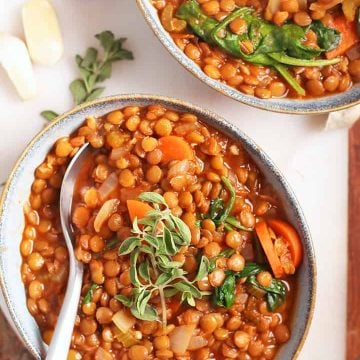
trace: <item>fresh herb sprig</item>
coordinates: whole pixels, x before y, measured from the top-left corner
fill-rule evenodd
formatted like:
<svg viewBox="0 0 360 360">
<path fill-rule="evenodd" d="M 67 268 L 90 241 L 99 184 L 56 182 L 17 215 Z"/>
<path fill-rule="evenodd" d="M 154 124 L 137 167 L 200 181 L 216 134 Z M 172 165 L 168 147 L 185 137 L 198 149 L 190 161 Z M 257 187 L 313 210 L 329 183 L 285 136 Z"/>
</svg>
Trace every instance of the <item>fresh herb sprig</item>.
<svg viewBox="0 0 360 360">
<path fill-rule="evenodd" d="M 225 188 L 227 189 L 230 195 L 230 199 L 226 205 L 221 197 L 211 200 L 208 214 L 202 215 L 201 219 L 210 219 L 214 222 L 216 226 L 223 226 L 227 231 L 232 230 L 235 228 L 240 230 L 249 231 L 253 231 L 253 228 L 248 228 L 244 226 L 234 217 L 230 215 L 230 213 L 234 205 L 236 198 L 236 194 L 235 190 L 230 181 L 226 177 L 222 176 L 221 179 Z"/>
<path fill-rule="evenodd" d="M 213 297 L 214 304 L 218 306 L 229 308 L 234 304 L 235 298 L 235 290 L 236 282 L 240 279 L 247 278 L 245 283 L 254 288 L 261 290 L 266 293 L 266 298 L 267 306 L 270 311 L 274 311 L 285 301 L 287 290 L 285 283 L 281 280 L 273 279 L 269 287 L 264 287 L 259 284 L 255 276 L 260 272 L 265 270 L 263 267 L 255 263 L 247 263 L 241 272 L 226 271 L 226 277 L 222 285 L 216 288 Z"/>
<path fill-rule="evenodd" d="M 128 308 L 135 317 L 144 320 L 158 320 L 159 316 L 156 308 L 149 303 L 153 295 L 159 295 L 161 303 L 162 321 L 163 326 L 166 327 L 166 298 L 181 294 L 181 301 L 186 302 L 191 306 L 195 306 L 195 299 L 209 294 L 201 291 L 193 284 L 201 279 L 208 273 L 209 265 L 209 260 L 203 256 L 200 261 L 199 267 L 195 277 L 191 282 L 186 276 L 187 272 L 182 267 L 182 263 L 173 260 L 172 256 L 178 253 L 182 246 L 190 245 L 191 235 L 190 230 L 184 222 L 172 214 L 163 197 L 159 194 L 151 192 L 145 192 L 138 196 L 140 200 L 151 203 L 154 209 L 148 212 L 145 218 L 139 220 L 135 219 L 133 223 L 132 231 L 134 235 L 123 241 L 119 248 L 119 256 L 130 255 L 130 276 L 131 282 L 134 287 L 131 297 L 126 297 L 118 294 L 115 298 Z"/>
<path fill-rule="evenodd" d="M 123 45 L 126 40 L 126 38 L 115 39 L 114 34 L 110 31 L 104 31 L 94 36 L 99 40 L 104 55 L 99 56 L 99 51 L 92 47 L 88 47 L 84 56 L 76 55 L 75 60 L 80 73 L 80 78 L 73 80 L 69 86 L 75 105 L 78 105 L 84 102 L 93 100 L 97 98 L 101 95 L 105 88 L 96 86 L 99 84 L 110 78 L 112 73 L 112 65 L 114 62 L 126 59 L 130 60 L 133 59 L 133 55 L 131 51 L 123 48 Z M 51 110 L 46 110 L 41 112 L 41 116 L 50 121 L 54 120 L 59 114 Z"/>
</svg>

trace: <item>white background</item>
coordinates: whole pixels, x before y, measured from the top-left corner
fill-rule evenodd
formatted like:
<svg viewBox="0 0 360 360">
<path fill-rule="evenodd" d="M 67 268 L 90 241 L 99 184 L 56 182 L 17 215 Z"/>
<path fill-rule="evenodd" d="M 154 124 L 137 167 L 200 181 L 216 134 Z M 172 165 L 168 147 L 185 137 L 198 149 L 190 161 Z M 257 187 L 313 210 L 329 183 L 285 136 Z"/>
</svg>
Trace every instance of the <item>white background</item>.
<svg viewBox="0 0 360 360">
<path fill-rule="evenodd" d="M 65 55 L 57 65 L 48 68 L 35 66 L 39 95 L 35 100 L 22 103 L 4 73 L 0 69 L 0 182 L 5 181 L 14 162 L 27 143 L 45 124 L 38 114 L 45 109 L 52 109 L 61 112 L 69 109 L 72 105 L 68 85 L 77 75 L 74 59 L 75 54 L 84 52 L 87 46 L 96 46 L 97 42 L 92 36 L 104 30 L 112 30 L 116 35 L 129 38 L 126 46 L 134 52 L 135 60 L 120 62 L 114 66 L 112 79 L 107 81 L 105 95 L 136 92 L 166 95 L 189 101 L 218 113 L 240 128 L 251 137 L 268 153 L 290 181 L 300 201 L 312 232 L 317 257 L 318 271 L 318 289 L 316 310 L 311 329 L 301 355 L 300 360 L 343 359 L 345 350 L 346 279 L 347 209 L 347 130 L 339 130 L 328 132 L 323 131 L 326 116 L 298 116 L 274 114 L 248 107 L 217 93 L 195 78 L 177 63 L 155 37 L 143 18 L 134 0 L 53 0 L 59 16 L 65 44 Z M 8 32 L 23 37 L 20 8 L 22 0 L 0 0 L 0 32 Z"/>
</svg>

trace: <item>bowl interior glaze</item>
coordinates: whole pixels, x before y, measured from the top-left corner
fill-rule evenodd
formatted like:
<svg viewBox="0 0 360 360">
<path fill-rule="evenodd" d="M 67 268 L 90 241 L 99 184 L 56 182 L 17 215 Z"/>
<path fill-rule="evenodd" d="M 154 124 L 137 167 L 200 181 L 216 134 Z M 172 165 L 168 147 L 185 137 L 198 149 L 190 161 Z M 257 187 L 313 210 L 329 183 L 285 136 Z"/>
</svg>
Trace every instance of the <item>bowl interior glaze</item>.
<svg viewBox="0 0 360 360">
<path fill-rule="evenodd" d="M 178 100 L 150 95 L 121 95 L 94 101 L 78 107 L 61 116 L 55 121 L 51 123 L 30 142 L 17 162 L 4 189 L 0 205 L 0 282 L 5 301 L 13 322 L 23 342 L 36 359 L 45 357 L 46 348 L 41 339 L 38 327 L 26 307 L 26 296 L 20 273 L 21 257 L 19 249 L 24 223 L 23 206 L 28 198 L 36 167 L 43 161 L 47 153 L 58 138 L 69 135 L 82 124 L 86 116 L 100 116 L 113 110 L 130 105 L 137 105 L 144 106 L 156 103 L 181 111 L 191 112 L 195 114 L 204 122 L 233 138 L 241 142 L 253 160 L 274 187 L 283 203 L 286 215 L 293 224 L 299 233 L 304 245 L 304 260 L 298 272 L 298 287 L 292 323 L 292 339 L 282 347 L 278 354 L 278 359 L 291 359 L 296 357 L 302 346 L 310 325 L 315 301 L 316 277 L 316 268 L 314 252 L 308 227 L 298 202 L 283 176 L 265 153 L 249 138 L 240 130 L 217 115 L 201 108 Z"/>
<path fill-rule="evenodd" d="M 176 45 L 169 34 L 163 27 L 158 16 L 157 11 L 153 5 L 151 0 L 137 0 L 138 5 L 144 17 L 157 37 L 165 47 L 178 61 L 182 65 L 194 75 L 211 87 L 227 96 L 243 103 L 260 109 L 283 113 L 300 114 L 318 114 L 341 110 L 360 103 L 360 82 L 345 92 L 313 99 L 299 100 L 286 98 L 274 99 L 261 99 L 254 96 L 247 95 L 217 80 L 214 80 L 207 76 L 198 65 L 184 54 Z"/>
</svg>

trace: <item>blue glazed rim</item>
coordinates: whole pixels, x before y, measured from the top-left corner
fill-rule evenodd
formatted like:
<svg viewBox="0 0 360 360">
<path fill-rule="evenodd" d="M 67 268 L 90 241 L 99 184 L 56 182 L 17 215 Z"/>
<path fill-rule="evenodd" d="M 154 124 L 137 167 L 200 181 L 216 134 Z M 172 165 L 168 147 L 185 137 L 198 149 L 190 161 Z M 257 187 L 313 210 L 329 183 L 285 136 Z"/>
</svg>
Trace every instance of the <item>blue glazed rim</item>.
<svg viewBox="0 0 360 360">
<path fill-rule="evenodd" d="M 183 66 L 190 72 L 202 81 L 214 89 L 231 98 L 247 105 L 260 109 L 274 112 L 294 114 L 319 114 L 338 111 L 360 104 L 360 83 L 355 85 L 348 91 L 318 98 L 301 100 L 285 98 L 277 99 L 261 99 L 251 95 L 247 95 L 231 87 L 220 81 L 212 79 L 205 74 L 200 67 L 183 53 L 176 45 L 167 31 L 163 28 L 158 17 L 157 12 L 150 0 L 136 0 L 139 8 L 147 22 L 156 36 L 169 52 Z"/>
<path fill-rule="evenodd" d="M 288 203 L 291 220 L 299 233 L 304 245 L 304 261 L 307 261 L 301 267 L 307 275 L 305 281 L 306 289 L 304 293 L 305 301 L 296 301 L 294 306 L 302 308 L 297 312 L 301 312 L 300 318 L 294 316 L 292 327 L 297 327 L 296 331 L 293 331 L 291 341 L 281 347 L 277 355 L 277 359 L 296 359 L 302 348 L 309 330 L 314 311 L 316 295 L 316 261 L 310 232 L 303 213 L 294 193 L 282 174 L 265 152 L 252 140 L 238 128 L 213 112 L 200 107 L 177 99 L 161 96 L 142 94 L 125 94 L 99 99 L 79 106 L 60 116 L 37 134 L 27 146 L 17 161 L 4 188 L 0 202 L 0 248 L 6 246 L 6 239 L 3 228 L 8 216 L 7 210 L 17 189 L 14 184 L 26 166 L 28 159 L 35 150 L 39 148 L 46 137 L 52 135 L 79 117 L 84 118 L 95 113 L 104 114 L 120 107 L 135 105 L 144 106 L 152 104 L 160 104 L 179 111 L 195 113 L 202 121 L 236 140 L 240 141 L 253 160 L 274 186 L 280 188 L 277 192 L 282 201 Z M 22 325 L 18 310 L 9 294 L 8 289 L 13 280 L 6 277 L 7 270 L 4 266 L 4 253 L 0 251 L 0 284 L 3 295 L 12 320 L 23 342 L 34 357 L 41 360 L 45 355 L 45 349 L 34 344 L 30 339 L 29 335 Z"/>
</svg>

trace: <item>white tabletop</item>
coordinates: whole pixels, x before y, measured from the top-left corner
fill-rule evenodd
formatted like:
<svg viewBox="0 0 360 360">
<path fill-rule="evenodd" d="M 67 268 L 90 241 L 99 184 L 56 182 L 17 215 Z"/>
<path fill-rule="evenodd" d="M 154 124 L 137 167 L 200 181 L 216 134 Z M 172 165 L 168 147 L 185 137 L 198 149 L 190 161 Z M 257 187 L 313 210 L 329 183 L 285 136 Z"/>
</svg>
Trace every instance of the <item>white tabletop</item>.
<svg viewBox="0 0 360 360">
<path fill-rule="evenodd" d="M 135 61 L 122 61 L 114 66 L 112 78 L 106 82 L 105 95 L 136 92 L 166 95 L 186 100 L 215 111 L 240 128 L 257 142 L 272 158 L 286 176 L 294 189 L 302 206 L 312 232 L 317 257 L 318 273 L 317 305 L 311 329 L 301 355 L 300 360 L 313 359 L 339 360 L 344 358 L 345 344 L 347 228 L 347 130 L 323 132 L 325 116 L 296 116 L 275 114 L 247 107 L 218 93 L 196 79 L 176 62 L 155 37 L 143 18 L 134 0 L 54 0 L 64 37 L 66 56 L 54 67 L 35 67 L 39 90 L 38 98 L 22 103 L 2 70 L 0 73 L 0 182 L 5 180 L 14 162 L 29 140 L 43 127 L 44 123 L 39 114 L 42 110 L 51 109 L 61 112 L 72 107 L 68 85 L 77 75 L 74 59 L 75 54 L 84 52 L 87 46 L 98 44 L 93 35 L 104 30 L 111 30 L 118 36 L 128 37 L 126 46 L 134 52 Z M 20 8 L 22 0 L 0 0 L 0 32 L 8 32 L 23 37 Z"/>
</svg>

